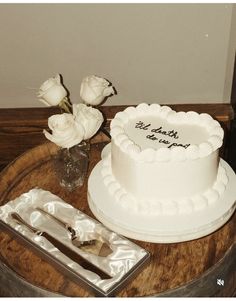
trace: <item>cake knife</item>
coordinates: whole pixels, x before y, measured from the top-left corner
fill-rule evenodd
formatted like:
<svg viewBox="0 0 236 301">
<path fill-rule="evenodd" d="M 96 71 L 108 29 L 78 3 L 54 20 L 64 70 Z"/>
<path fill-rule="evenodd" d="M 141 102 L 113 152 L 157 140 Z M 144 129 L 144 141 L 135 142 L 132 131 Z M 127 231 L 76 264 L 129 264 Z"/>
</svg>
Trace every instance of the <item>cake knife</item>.
<svg viewBox="0 0 236 301">
<path fill-rule="evenodd" d="M 37 207 L 35 209 L 41 213 L 47 216 L 55 221 L 67 230 L 69 231 L 71 241 L 74 246 L 79 248 L 88 253 L 103 257 L 106 257 L 113 252 L 110 247 L 109 245 L 104 239 L 100 240 L 101 239 L 82 240 L 78 237 L 75 230 L 71 226 L 54 215 L 48 212 L 41 208 Z"/>
<path fill-rule="evenodd" d="M 57 248 L 58 250 L 85 269 L 91 271 L 95 273 L 103 279 L 111 279 L 112 277 L 102 270 L 90 262 L 74 251 L 65 245 L 48 233 L 44 231 L 42 231 L 32 226 L 25 221 L 21 217 L 18 213 L 14 212 L 12 214 L 11 212 L 11 217 L 19 223 L 24 225 L 34 233 L 39 236 L 45 237 L 49 242 L 53 244 L 53 246 Z"/>
</svg>

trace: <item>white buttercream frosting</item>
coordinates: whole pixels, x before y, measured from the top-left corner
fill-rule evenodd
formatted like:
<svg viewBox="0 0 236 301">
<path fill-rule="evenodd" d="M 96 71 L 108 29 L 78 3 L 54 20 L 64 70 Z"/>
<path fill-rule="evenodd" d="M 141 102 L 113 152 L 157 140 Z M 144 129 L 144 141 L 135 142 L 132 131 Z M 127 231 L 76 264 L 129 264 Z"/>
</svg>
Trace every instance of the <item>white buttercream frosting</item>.
<svg viewBox="0 0 236 301">
<path fill-rule="evenodd" d="M 212 205 L 216 203 L 223 194 L 226 188 L 228 182 L 228 178 L 225 170 L 220 164 L 219 166 L 217 176 L 213 186 L 206 189 L 203 193 L 197 194 L 187 198 L 178 198 L 168 199 L 168 200 L 159 198 L 141 199 L 136 198 L 131 194 L 126 191 L 119 183 L 114 176 L 112 172 L 111 163 L 111 155 L 109 155 L 102 160 L 102 172 L 103 181 L 108 190 L 114 198 L 113 201 L 118 202 L 120 206 L 129 211 L 130 210 L 135 213 L 136 212 L 141 215 L 166 215 L 187 214 L 203 210 Z"/>
<path fill-rule="evenodd" d="M 138 159 L 143 162 L 150 162 L 150 153 L 153 161 L 166 161 L 167 158 L 172 161 L 195 160 L 198 158 L 202 158 L 207 156 L 216 150 L 222 145 L 224 132 L 218 121 L 214 120 L 211 116 L 205 113 L 200 114 L 192 111 L 186 112 L 176 112 L 167 106 L 161 106 L 157 104 L 149 104 L 142 103 L 136 107 L 129 107 L 122 112 L 117 113 L 111 124 L 111 136 L 116 145 L 121 147 L 122 151 L 128 153 L 131 158 Z M 134 144 L 139 147 L 139 153 L 136 148 L 129 148 Z M 154 151 L 146 151 L 147 147 Z"/>
</svg>

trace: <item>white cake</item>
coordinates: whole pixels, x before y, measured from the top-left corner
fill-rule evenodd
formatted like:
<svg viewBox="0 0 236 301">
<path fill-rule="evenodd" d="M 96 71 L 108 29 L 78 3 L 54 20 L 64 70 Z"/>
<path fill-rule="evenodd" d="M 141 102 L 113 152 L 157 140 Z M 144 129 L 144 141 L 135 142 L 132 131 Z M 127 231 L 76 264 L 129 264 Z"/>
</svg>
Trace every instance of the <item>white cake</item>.
<svg viewBox="0 0 236 301">
<path fill-rule="evenodd" d="M 136 108 L 130 107 L 116 115 L 111 124 L 111 155 L 106 158 L 103 163 L 102 174 L 103 180 L 110 193 L 119 204 L 128 210 L 132 210 L 142 215 L 166 215 L 187 214 L 192 211 L 201 210 L 213 202 L 216 202 L 223 193 L 228 180 L 224 168 L 219 165 L 219 148 L 222 144 L 224 132 L 219 123 L 207 114 L 199 114 L 195 112 L 176 112 L 167 106 L 140 104 Z"/>
<path fill-rule="evenodd" d="M 219 149 L 222 145 L 224 132 L 219 123 L 206 113 L 200 114 L 193 112 L 176 112 L 169 107 L 156 104 L 149 105 L 144 103 L 134 107 L 129 107 L 122 112 L 117 113 L 111 124 L 111 147 L 109 152 L 102 160 L 93 177 L 102 183 L 99 192 L 97 188 L 91 188 L 94 184 L 89 183 L 89 201 L 90 207 L 96 216 L 109 227 L 118 232 L 129 237 L 143 240 L 161 242 L 170 242 L 190 239 L 207 234 L 223 224 L 231 215 L 235 207 L 235 202 L 232 197 L 224 203 L 222 202 L 229 180 L 224 164 L 220 163 Z"/>
</svg>

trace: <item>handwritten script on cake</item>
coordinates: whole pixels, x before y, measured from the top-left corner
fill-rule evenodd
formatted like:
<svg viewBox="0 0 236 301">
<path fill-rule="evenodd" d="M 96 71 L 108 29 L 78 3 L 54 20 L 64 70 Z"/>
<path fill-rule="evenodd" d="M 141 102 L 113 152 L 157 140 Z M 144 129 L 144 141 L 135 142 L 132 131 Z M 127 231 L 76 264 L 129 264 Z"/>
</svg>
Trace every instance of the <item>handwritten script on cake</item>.
<svg viewBox="0 0 236 301">
<path fill-rule="evenodd" d="M 146 138 L 151 140 L 156 141 L 163 144 L 167 145 L 168 148 L 180 146 L 186 148 L 191 145 L 189 144 L 185 144 L 177 143 L 178 138 L 179 140 L 179 135 L 177 131 L 173 130 L 166 130 L 161 126 L 156 128 L 152 128 L 151 125 L 151 123 L 146 124 L 142 121 L 138 121 L 135 126 L 135 128 L 140 130 L 147 131 L 148 131 L 148 135 L 147 133 Z M 173 138 L 171 139 L 176 139 L 176 142 L 170 142 L 168 139 L 168 137 Z M 158 138 L 156 135 L 158 134 L 162 136 L 162 138 Z"/>
</svg>

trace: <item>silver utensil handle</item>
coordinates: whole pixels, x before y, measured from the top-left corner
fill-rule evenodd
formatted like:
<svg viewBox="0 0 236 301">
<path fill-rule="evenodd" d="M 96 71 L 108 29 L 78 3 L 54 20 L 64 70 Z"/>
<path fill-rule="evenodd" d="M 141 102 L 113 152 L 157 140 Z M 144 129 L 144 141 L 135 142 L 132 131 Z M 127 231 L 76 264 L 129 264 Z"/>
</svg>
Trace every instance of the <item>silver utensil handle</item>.
<svg viewBox="0 0 236 301">
<path fill-rule="evenodd" d="M 42 208 L 36 207 L 35 209 L 40 212 L 48 216 L 53 219 L 58 223 L 69 231 L 70 231 L 70 232 L 73 238 L 76 234 L 76 233 L 74 229 L 69 224 L 64 222 L 55 216 L 44 210 Z"/>
<path fill-rule="evenodd" d="M 44 214 L 50 217 L 51 218 L 52 218 L 59 223 L 64 227 L 67 228 L 69 225 L 61 220 L 55 216 L 44 210 L 41 208 L 37 207 L 35 208 L 38 212 L 39 211 Z"/>
<path fill-rule="evenodd" d="M 38 235 L 41 235 L 42 233 L 43 232 L 35 228 L 26 222 L 18 213 L 14 212 L 12 214 L 11 212 L 11 217 L 15 220 L 24 225 L 28 228 L 33 232 Z"/>
</svg>

